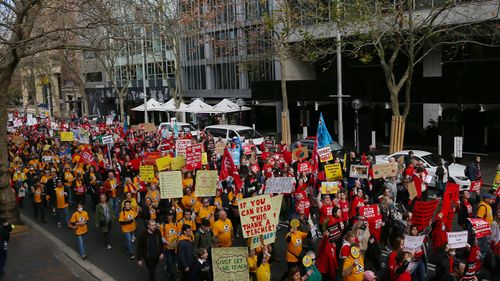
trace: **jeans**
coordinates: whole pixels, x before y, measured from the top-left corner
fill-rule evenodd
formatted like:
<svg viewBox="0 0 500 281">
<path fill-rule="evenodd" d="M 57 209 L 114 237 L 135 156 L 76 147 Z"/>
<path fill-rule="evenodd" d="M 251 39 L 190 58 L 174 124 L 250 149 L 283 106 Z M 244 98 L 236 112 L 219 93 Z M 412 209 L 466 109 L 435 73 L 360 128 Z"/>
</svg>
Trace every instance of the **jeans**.
<svg viewBox="0 0 500 281">
<path fill-rule="evenodd" d="M 77 238 L 77 242 L 79 250 L 79 255 L 83 257 L 85 255 L 84 240 L 83 235 L 78 235 L 76 236 Z"/>
<path fill-rule="evenodd" d="M 438 196 L 442 197 L 444 193 L 445 189 L 445 185 L 443 181 L 444 180 L 437 180 Z"/>
<path fill-rule="evenodd" d="M 60 208 L 56 209 L 56 221 L 59 223 L 64 224 L 68 224 L 69 222 L 69 216 L 68 209 L 67 207 L 65 208 Z M 64 221 L 61 220 L 64 219 Z"/>
<path fill-rule="evenodd" d="M 4 272 L 4 270 L 3 272 L 6 263 L 7 257 L 7 252 L 8 242 L 6 241 L 0 241 L 0 274 Z"/>
<path fill-rule="evenodd" d="M 119 208 L 118 210 L 119 204 L 119 198 L 117 197 L 111 197 L 110 200 L 112 204 L 113 210 L 115 215 L 118 214 L 119 214 Z"/>
<path fill-rule="evenodd" d="M 414 281 L 416 277 L 416 280 L 419 281 L 425 281 L 426 279 L 426 272 L 425 265 L 422 259 L 418 263 L 414 273 L 413 274 Z"/>
<path fill-rule="evenodd" d="M 175 250 L 166 250 L 164 254 L 165 256 L 167 276 L 167 280 L 177 280 L 177 276 L 176 255 Z"/>
<path fill-rule="evenodd" d="M 126 239 L 127 252 L 130 254 L 133 254 L 133 247 L 132 242 L 133 232 L 124 232 Z"/>
</svg>

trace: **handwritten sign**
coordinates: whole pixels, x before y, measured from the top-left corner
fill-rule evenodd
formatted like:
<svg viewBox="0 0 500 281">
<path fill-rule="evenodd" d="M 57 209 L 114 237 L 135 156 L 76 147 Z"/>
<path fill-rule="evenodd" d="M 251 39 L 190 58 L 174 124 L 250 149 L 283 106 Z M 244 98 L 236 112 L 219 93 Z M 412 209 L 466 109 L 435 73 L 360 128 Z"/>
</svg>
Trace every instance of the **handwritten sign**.
<svg viewBox="0 0 500 281">
<path fill-rule="evenodd" d="M 340 164 L 338 163 L 334 163 L 336 164 L 332 164 L 326 165 L 324 166 L 325 172 L 327 179 L 332 180 L 338 180 L 342 179 L 342 168 Z"/>
<path fill-rule="evenodd" d="M 332 160 L 333 160 L 333 155 L 332 155 L 330 147 L 325 147 L 323 148 L 317 149 L 318 157 L 319 155 L 320 162 L 326 162 Z"/>
<path fill-rule="evenodd" d="M 185 165 L 187 170 L 201 169 L 202 163 L 202 144 L 195 144 L 197 145 L 193 145 L 186 147 L 185 151 L 186 153 L 186 159 Z"/>
<path fill-rule="evenodd" d="M 321 185 L 321 193 L 324 194 L 337 194 L 339 191 L 339 183 L 338 181 L 334 181 L 332 182 L 322 182 Z"/>
<path fill-rule="evenodd" d="M 241 224 L 244 238 L 262 235 L 273 232 L 275 230 L 275 226 L 272 223 L 274 210 L 272 208 L 271 200 L 269 195 L 263 195 L 254 197 L 242 199 L 238 201 L 238 208 L 241 220 Z"/>
<path fill-rule="evenodd" d="M 167 169 L 170 168 L 171 161 L 171 157 L 169 156 L 165 156 L 167 157 L 157 158 L 155 161 L 158 171 L 162 171 Z"/>
<path fill-rule="evenodd" d="M 287 193 L 291 193 L 294 187 L 295 181 L 295 179 L 291 177 L 272 177 L 267 179 L 266 184 L 265 194 L 278 193 L 278 194 Z"/>
<path fill-rule="evenodd" d="M 443 199 L 441 209 L 441 211 L 445 217 L 450 213 L 453 204 L 457 203 L 459 200 L 459 185 L 454 183 L 448 182 L 446 185 L 445 191 L 443 195 Z"/>
<path fill-rule="evenodd" d="M 373 165 L 373 175 L 374 179 L 377 179 L 385 177 L 396 177 L 398 169 L 397 168 L 397 163 L 393 162 L 395 163 L 391 163 L 377 164 Z"/>
<path fill-rule="evenodd" d="M 185 160 L 183 156 L 178 156 L 176 157 L 171 159 L 171 170 L 181 170 L 185 165 Z"/>
<path fill-rule="evenodd" d="M 176 142 L 176 156 L 181 156 L 186 157 L 186 148 L 189 146 L 191 146 L 192 142 L 190 139 L 177 139 Z"/>
<path fill-rule="evenodd" d="M 154 167 L 151 165 L 141 165 L 139 170 L 140 174 L 140 178 L 144 181 L 150 182 L 151 181 L 154 179 Z"/>
<path fill-rule="evenodd" d="M 181 198 L 183 197 L 182 180 L 182 175 L 180 171 L 168 171 L 164 172 L 160 172 L 159 177 L 159 184 L 161 199 Z"/>
<path fill-rule="evenodd" d="M 105 135 L 101 137 L 101 140 L 102 144 L 113 144 L 114 142 L 113 136 L 111 135 Z"/>
<path fill-rule="evenodd" d="M 271 220 L 271 222 L 274 226 L 274 231 L 266 234 L 253 237 L 250 240 L 250 249 L 254 249 L 262 245 L 262 244 L 267 245 L 274 243 L 276 238 L 276 226 L 278 225 L 283 195 L 279 195 L 271 197 L 271 202 L 272 208 L 274 211 L 273 216 Z"/>
<path fill-rule="evenodd" d="M 71 142 L 74 141 L 74 133 L 72 132 L 61 132 L 61 141 Z"/>
<path fill-rule="evenodd" d="M 360 216 L 361 216 L 368 220 L 375 219 L 380 212 L 379 213 L 379 209 L 378 205 L 372 204 L 374 205 L 369 205 L 360 207 Z"/>
<path fill-rule="evenodd" d="M 448 244 L 449 248 L 453 249 L 464 248 L 465 248 L 468 242 L 468 231 L 460 231 L 458 232 L 447 232 Z"/>
<path fill-rule="evenodd" d="M 216 170 L 199 170 L 201 171 L 197 171 L 196 176 L 195 189 L 196 187 L 196 195 L 199 196 L 204 197 L 215 196 L 217 186 L 218 178 L 218 171 Z"/>
<path fill-rule="evenodd" d="M 423 229 L 429 225 L 429 223 L 433 216 L 435 211 L 437 208 L 439 201 L 440 200 L 434 200 L 430 201 L 416 201 L 415 206 L 414 204 L 413 212 L 412 223 L 416 225 L 418 230 L 418 231 L 422 231 Z"/>
<path fill-rule="evenodd" d="M 425 235 L 415 236 L 404 235 L 404 243 L 403 247 L 404 251 L 414 252 L 419 250 L 422 245 L 425 238 Z"/>
<path fill-rule="evenodd" d="M 292 160 L 299 161 L 308 158 L 308 151 L 307 147 L 301 147 L 294 149 L 292 153 Z"/>
<path fill-rule="evenodd" d="M 368 178 L 368 166 L 362 165 L 351 165 L 350 168 L 350 172 L 349 176 L 353 178 Z"/>
<path fill-rule="evenodd" d="M 245 247 L 226 247 L 224 248 L 212 248 L 212 265 L 214 277 L 214 281 L 226 281 L 230 280 L 247 281 L 249 280 L 248 267 L 248 263 L 247 259 L 248 255 L 248 249 Z"/>
<path fill-rule="evenodd" d="M 472 228 L 477 239 L 487 236 L 491 235 L 491 229 L 489 224 L 486 220 L 479 218 L 468 218 L 468 219 L 472 225 Z"/>
<path fill-rule="evenodd" d="M 305 172 L 308 173 L 312 172 L 312 167 L 310 163 L 308 162 L 300 162 L 299 164 L 298 162 L 297 169 L 299 173 L 301 173 Z"/>
</svg>

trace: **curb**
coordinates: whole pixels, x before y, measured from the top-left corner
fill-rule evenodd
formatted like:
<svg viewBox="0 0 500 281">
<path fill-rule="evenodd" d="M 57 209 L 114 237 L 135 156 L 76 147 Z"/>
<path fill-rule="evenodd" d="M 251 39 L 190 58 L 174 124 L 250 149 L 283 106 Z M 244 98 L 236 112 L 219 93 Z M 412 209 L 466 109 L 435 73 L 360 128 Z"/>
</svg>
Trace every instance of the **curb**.
<svg viewBox="0 0 500 281">
<path fill-rule="evenodd" d="M 74 250 L 61 241 L 59 239 L 39 225 L 31 219 L 22 214 L 21 215 L 21 220 L 39 232 L 47 238 L 52 242 L 69 258 L 83 269 L 96 278 L 96 279 L 104 281 L 114 281 L 115 279 L 87 260 L 82 260 L 78 253 Z"/>
</svg>

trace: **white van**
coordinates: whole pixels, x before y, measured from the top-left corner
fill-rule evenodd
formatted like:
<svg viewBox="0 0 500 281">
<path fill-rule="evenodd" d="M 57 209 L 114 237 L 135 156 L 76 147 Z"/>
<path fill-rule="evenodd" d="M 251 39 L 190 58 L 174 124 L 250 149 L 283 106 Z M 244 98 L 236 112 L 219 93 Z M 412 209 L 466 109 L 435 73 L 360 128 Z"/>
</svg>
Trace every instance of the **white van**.
<svg viewBox="0 0 500 281">
<path fill-rule="evenodd" d="M 244 143 L 249 140 L 252 140 L 253 143 L 258 146 L 264 141 L 264 137 L 257 131 L 251 127 L 242 126 L 236 125 L 213 125 L 205 127 L 205 131 L 211 133 L 215 139 L 219 137 L 227 141 L 235 137 L 239 137 L 242 143 Z"/>
</svg>

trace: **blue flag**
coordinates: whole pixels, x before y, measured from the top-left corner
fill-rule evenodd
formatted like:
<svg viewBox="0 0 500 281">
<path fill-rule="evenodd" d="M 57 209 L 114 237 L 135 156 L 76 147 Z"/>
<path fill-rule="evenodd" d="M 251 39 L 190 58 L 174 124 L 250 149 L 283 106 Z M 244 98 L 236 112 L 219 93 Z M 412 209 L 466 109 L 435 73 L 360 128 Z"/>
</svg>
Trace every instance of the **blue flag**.
<svg viewBox="0 0 500 281">
<path fill-rule="evenodd" d="M 126 113 L 124 117 L 124 122 L 123 129 L 124 135 L 128 130 L 128 125 Z"/>
<path fill-rule="evenodd" d="M 326 127 L 323 117 L 322 113 L 320 113 L 320 116 L 318 124 L 317 135 L 317 140 L 318 148 L 322 148 L 329 145 L 329 144 L 333 142 L 333 141 Z"/>
</svg>

